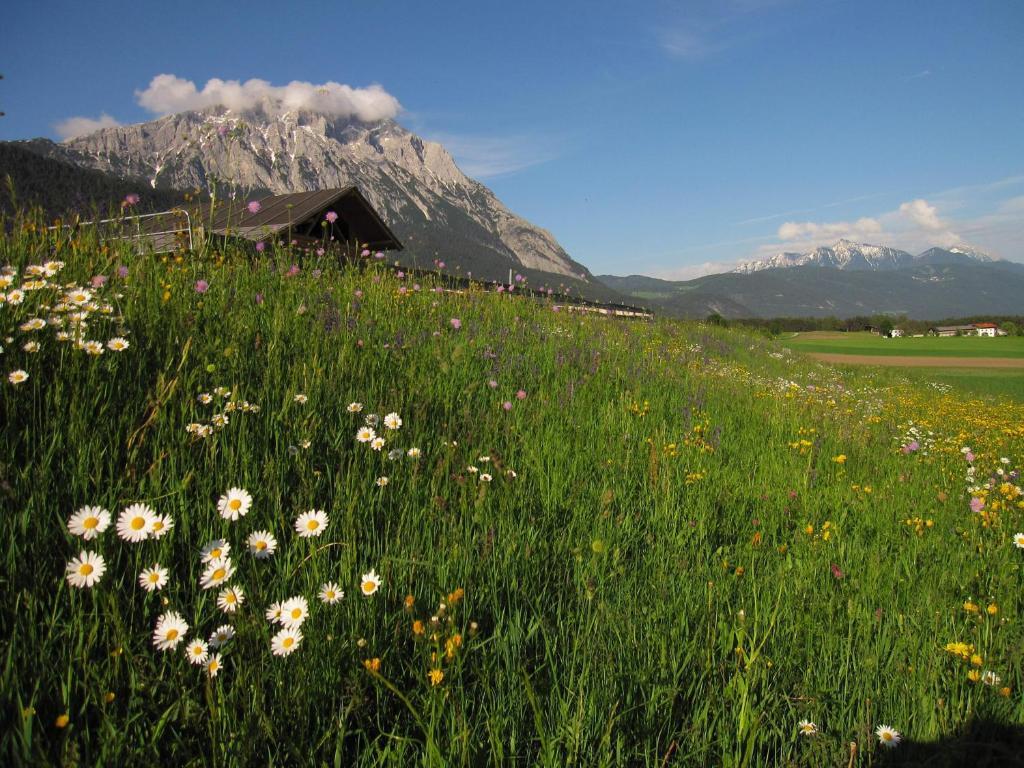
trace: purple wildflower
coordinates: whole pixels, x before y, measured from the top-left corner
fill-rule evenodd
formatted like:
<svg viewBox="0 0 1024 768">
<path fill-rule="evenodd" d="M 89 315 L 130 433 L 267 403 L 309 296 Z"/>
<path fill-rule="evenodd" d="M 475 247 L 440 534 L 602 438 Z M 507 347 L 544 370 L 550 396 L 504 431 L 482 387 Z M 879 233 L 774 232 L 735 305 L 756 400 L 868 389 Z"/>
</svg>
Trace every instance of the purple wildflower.
<svg viewBox="0 0 1024 768">
<path fill-rule="evenodd" d="M 970 508 L 972 512 L 977 513 L 981 512 L 985 505 L 985 501 L 981 498 L 976 497 L 972 497 L 970 504 Z"/>
<path fill-rule="evenodd" d="M 502 406 L 505 411 L 511 411 L 513 406 L 512 402 L 510 401 L 505 401 Z"/>
<path fill-rule="evenodd" d="M 262 241 L 258 241 L 255 246 L 257 252 L 262 252 L 264 251 L 266 247 L 266 243 Z"/>
<path fill-rule="evenodd" d="M 93 288 L 101 288 L 107 283 L 108 279 L 106 275 L 98 275 L 93 276 L 90 281 Z"/>
<path fill-rule="evenodd" d="M 338 214 L 332 210 L 333 211 L 328 211 L 325 215 L 325 220 L 328 222 L 333 224 L 338 218 Z"/>
<path fill-rule="evenodd" d="M 124 265 L 119 265 L 117 271 L 118 277 L 123 279 L 127 277 L 129 273 L 129 269 Z"/>
<path fill-rule="evenodd" d="M 258 213 L 261 209 L 261 203 L 257 200 L 253 200 L 248 203 L 247 207 L 248 211 L 252 214 Z"/>
<path fill-rule="evenodd" d="M 209 283 L 203 279 L 199 279 L 195 284 L 194 288 L 195 292 L 200 294 L 204 294 L 208 291 L 209 287 Z"/>
<path fill-rule="evenodd" d="M 460 318 L 451 318 L 450 323 L 451 327 L 456 330 L 460 329 L 462 324 Z"/>
</svg>

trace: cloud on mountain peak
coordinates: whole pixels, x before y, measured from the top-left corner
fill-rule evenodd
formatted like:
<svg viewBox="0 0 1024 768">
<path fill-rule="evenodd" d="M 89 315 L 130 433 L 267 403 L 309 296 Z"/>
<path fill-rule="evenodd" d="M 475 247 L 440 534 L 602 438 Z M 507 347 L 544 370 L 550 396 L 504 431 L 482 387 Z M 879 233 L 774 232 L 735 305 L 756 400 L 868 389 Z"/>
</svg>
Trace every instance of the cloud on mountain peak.
<svg viewBox="0 0 1024 768">
<path fill-rule="evenodd" d="M 367 123 L 396 117 L 402 109 L 398 100 L 379 85 L 357 88 L 331 81 L 321 84 L 297 81 L 280 86 L 255 78 L 244 81 L 210 78 L 200 90 L 194 81 L 166 73 L 155 76 L 146 88 L 135 92 L 136 99 L 140 106 L 155 114 L 163 115 L 218 106 L 222 106 L 238 111 L 260 107 L 272 113 L 300 110 L 306 110 L 337 117 L 354 117 Z"/>
</svg>

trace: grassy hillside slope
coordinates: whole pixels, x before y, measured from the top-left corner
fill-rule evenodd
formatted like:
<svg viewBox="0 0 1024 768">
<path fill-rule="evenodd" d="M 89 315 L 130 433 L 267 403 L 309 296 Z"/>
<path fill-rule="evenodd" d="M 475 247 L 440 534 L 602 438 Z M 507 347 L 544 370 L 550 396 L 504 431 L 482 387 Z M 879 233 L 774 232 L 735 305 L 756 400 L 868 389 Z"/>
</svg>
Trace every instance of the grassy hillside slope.
<svg viewBox="0 0 1024 768">
<path fill-rule="evenodd" d="M 882 751 L 873 733 L 883 723 L 903 732 L 902 756 L 968 755 L 978 764 L 1006 765 L 1020 753 L 1022 556 L 1010 537 L 1024 526 L 1017 474 L 1024 445 L 1024 406 L 830 370 L 751 336 L 697 324 L 633 323 L 571 315 L 493 292 L 438 293 L 381 271 L 249 262 L 234 252 L 185 258 L 134 258 L 81 241 L 60 247 L 20 222 L 0 246 L 4 277 L 0 466 L 0 593 L 0 763 L 440 765 L 444 764 L 845 765 L 851 740 L 865 759 Z M 186 643 L 161 652 L 152 640 L 159 616 L 180 612 L 190 642 L 231 625 L 215 677 L 186 657 Z M 281 657 L 271 649 L 283 627 L 264 618 L 272 603 L 299 596 L 309 601 L 297 651 Z M 147 503 L 171 530 L 130 544 L 114 530 L 123 509 Z M 67 519 L 86 504 L 109 509 L 114 522 L 92 541 L 71 534 Z M 65 568 L 83 550 L 103 556 L 105 571 L 93 587 L 72 587 Z M 233 487 L 252 494 L 251 509 L 234 521 L 218 513 L 218 499 Z M 167 585 L 151 593 L 138 586 L 140 572 L 157 564 L 167 569 Z M 310 509 L 327 513 L 316 537 L 298 536 L 295 524 Z M 246 542 L 263 530 L 277 539 L 276 553 L 258 559 Z M 230 562 L 203 563 L 203 553 L 219 538 L 230 545 Z M 233 613 L 218 608 L 218 594 L 233 585 L 245 599 Z M 331 605 L 317 598 L 329 581 L 346 595 Z M 369 418 L 384 445 L 359 441 Z M 814 721 L 817 736 L 799 736 L 800 720 Z"/>
</svg>

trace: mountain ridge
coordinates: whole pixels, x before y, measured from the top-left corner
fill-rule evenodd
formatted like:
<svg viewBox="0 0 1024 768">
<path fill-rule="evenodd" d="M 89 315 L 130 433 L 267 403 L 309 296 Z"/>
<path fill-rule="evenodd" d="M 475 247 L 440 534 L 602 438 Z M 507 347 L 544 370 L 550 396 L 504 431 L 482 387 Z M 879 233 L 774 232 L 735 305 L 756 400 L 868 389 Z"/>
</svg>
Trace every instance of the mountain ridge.
<svg viewBox="0 0 1024 768">
<path fill-rule="evenodd" d="M 766 258 L 742 263 L 732 271 L 736 273 L 747 274 L 768 269 L 787 268 L 802 266 L 830 267 L 842 270 L 864 270 L 879 271 L 899 269 L 925 263 L 963 263 L 978 262 L 987 263 L 997 260 L 968 246 L 958 245 L 946 249 L 934 247 L 918 255 L 913 255 L 906 251 L 886 246 L 852 242 L 846 239 L 841 239 L 831 246 L 819 246 L 807 252 L 782 252 Z"/>
</svg>

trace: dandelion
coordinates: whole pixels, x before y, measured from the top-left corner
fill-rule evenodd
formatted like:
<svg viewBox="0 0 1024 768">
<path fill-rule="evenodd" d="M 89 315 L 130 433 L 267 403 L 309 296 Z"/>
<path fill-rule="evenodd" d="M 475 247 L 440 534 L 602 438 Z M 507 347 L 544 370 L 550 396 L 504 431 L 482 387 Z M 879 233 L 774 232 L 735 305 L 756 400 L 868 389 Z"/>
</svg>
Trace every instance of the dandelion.
<svg viewBox="0 0 1024 768">
<path fill-rule="evenodd" d="M 370 441 L 370 447 L 375 451 L 381 451 L 385 445 L 385 441 L 383 437 L 378 436 Z"/>
<path fill-rule="evenodd" d="M 156 564 L 150 568 L 144 569 L 140 574 L 138 580 L 139 585 L 148 592 L 151 592 L 162 589 L 167 583 L 168 579 L 168 570 Z"/>
<path fill-rule="evenodd" d="M 235 586 L 225 588 L 218 594 L 217 603 L 218 608 L 226 613 L 234 613 L 243 604 L 245 599 L 244 592 L 241 587 Z"/>
<path fill-rule="evenodd" d="M 91 588 L 100 581 L 106 569 L 105 561 L 101 555 L 82 550 L 77 557 L 72 559 L 66 566 L 66 578 L 71 586 L 77 588 Z"/>
<path fill-rule="evenodd" d="M 393 412 L 387 414 L 384 418 L 383 422 L 386 428 L 390 430 L 397 430 L 402 426 L 403 422 L 399 415 Z"/>
<path fill-rule="evenodd" d="M 204 546 L 200 554 L 202 563 L 208 563 L 214 560 L 226 557 L 230 551 L 230 545 L 225 539 L 216 539 Z"/>
<path fill-rule="evenodd" d="M 229 557 L 215 558 L 208 563 L 200 579 L 200 585 L 202 589 L 207 590 L 220 585 L 229 580 L 234 573 L 234 567 Z"/>
<path fill-rule="evenodd" d="M 895 729 L 887 725 L 880 725 L 875 732 L 880 744 L 887 748 L 895 748 L 901 742 L 902 738 L 901 734 Z"/>
<path fill-rule="evenodd" d="M 364 668 L 369 672 L 376 674 L 380 672 L 381 666 L 381 660 L 378 656 L 373 658 L 365 659 L 363 663 Z"/>
<path fill-rule="evenodd" d="M 247 514 L 250 508 L 252 501 L 252 497 L 246 490 L 233 487 L 220 497 L 217 504 L 218 511 L 222 518 L 232 521 L 236 521 Z"/>
<path fill-rule="evenodd" d="M 169 612 L 159 616 L 153 635 L 153 644 L 158 650 L 166 651 L 175 649 L 185 637 L 190 627 L 177 612 Z"/>
<path fill-rule="evenodd" d="M 28 380 L 29 374 L 25 371 L 21 369 L 17 369 L 8 374 L 8 381 L 14 385 L 18 385 Z"/>
<path fill-rule="evenodd" d="M 376 433 L 371 427 L 365 426 L 357 430 L 356 439 L 357 441 L 363 443 L 367 443 L 376 439 Z"/>
<path fill-rule="evenodd" d="M 297 596 L 282 602 L 280 622 L 284 627 L 291 629 L 298 629 L 309 615 L 308 602 L 303 596 Z"/>
<path fill-rule="evenodd" d="M 311 510 L 302 514 L 295 520 L 294 527 L 299 536 L 303 538 L 317 537 L 321 535 L 329 522 L 329 516 L 322 510 Z"/>
<path fill-rule="evenodd" d="M 67 713 L 63 713 L 57 717 L 55 721 L 55 725 L 58 729 L 62 729 L 66 727 L 70 722 L 70 718 Z"/>
<path fill-rule="evenodd" d="M 375 569 L 362 575 L 361 578 L 360 588 L 363 595 L 368 597 L 376 593 L 380 587 L 381 581 L 380 575 L 376 574 Z"/>
<path fill-rule="evenodd" d="M 438 668 L 433 668 L 428 673 L 428 678 L 432 686 L 437 686 L 442 682 L 445 676 L 443 671 Z"/>
<path fill-rule="evenodd" d="M 816 736 L 819 732 L 818 726 L 811 721 L 805 719 L 798 722 L 798 729 L 801 736 L 808 737 Z"/>
<path fill-rule="evenodd" d="M 301 630 L 295 629 L 284 628 L 277 633 L 272 639 L 271 644 L 272 653 L 276 656 L 287 656 L 294 652 L 299 646 L 303 638 Z"/>
<path fill-rule="evenodd" d="M 212 679 L 212 678 L 216 677 L 222 667 L 222 657 L 220 653 L 215 653 L 210 656 L 205 665 L 208 676 Z"/>
<path fill-rule="evenodd" d="M 109 527 L 111 520 L 110 513 L 105 509 L 95 506 L 84 506 L 70 517 L 67 524 L 70 533 L 89 541 L 99 536 Z"/>
<path fill-rule="evenodd" d="M 340 590 L 337 584 L 333 582 L 328 582 L 323 584 L 318 595 L 319 599 L 326 604 L 334 604 L 340 601 L 344 598 L 344 592 Z"/>
<path fill-rule="evenodd" d="M 192 665 L 204 665 L 208 658 L 208 647 L 207 643 L 198 639 L 193 641 L 186 646 L 186 655 Z"/>
<path fill-rule="evenodd" d="M 274 536 L 270 532 L 263 530 L 251 533 L 247 540 L 247 545 L 250 553 L 254 555 L 257 559 L 266 559 L 272 556 L 276 550 L 277 546 L 277 542 Z"/>
<path fill-rule="evenodd" d="M 121 352 L 129 348 L 130 345 L 128 341 L 122 337 L 114 337 L 107 341 L 107 348 L 115 352 Z"/>
<path fill-rule="evenodd" d="M 138 543 L 148 538 L 153 528 L 153 524 L 156 517 L 155 513 L 148 505 L 139 503 L 131 505 L 121 512 L 118 518 L 116 529 L 120 538 L 131 543 Z"/>
</svg>

